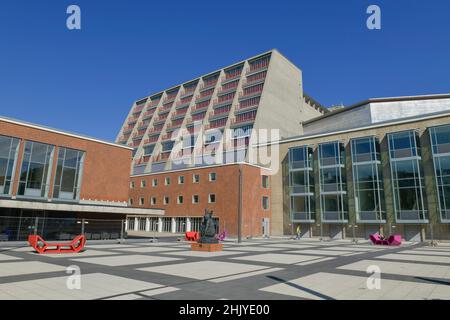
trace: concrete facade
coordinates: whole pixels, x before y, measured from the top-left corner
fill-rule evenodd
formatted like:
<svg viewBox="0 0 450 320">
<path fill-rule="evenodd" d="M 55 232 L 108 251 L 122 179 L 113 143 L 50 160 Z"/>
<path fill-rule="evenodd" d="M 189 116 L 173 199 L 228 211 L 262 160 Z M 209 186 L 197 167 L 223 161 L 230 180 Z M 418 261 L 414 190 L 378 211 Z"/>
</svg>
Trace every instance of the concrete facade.
<svg viewBox="0 0 450 320">
<path fill-rule="evenodd" d="M 354 109 L 347 112 L 336 112 L 337 118 L 328 115 L 323 117 L 324 123 L 320 119 L 311 122 L 315 128 L 321 127 L 325 130 L 328 124 L 335 121 L 336 125 L 331 127 L 329 131 L 318 134 L 309 134 L 280 141 L 280 153 L 281 169 L 272 175 L 272 235 L 288 235 L 294 233 L 297 224 L 291 222 L 291 210 L 289 182 L 289 161 L 288 154 L 290 148 L 301 146 L 311 146 L 314 150 L 315 201 L 316 205 L 313 215 L 313 222 L 300 223 L 302 227 L 302 232 L 305 236 L 346 238 L 353 237 L 353 231 L 356 237 L 365 238 L 370 234 L 380 230 L 386 234 L 399 233 L 406 239 L 418 241 L 423 241 L 433 239 L 450 240 L 450 230 L 448 222 L 440 220 L 435 172 L 433 165 L 429 132 L 430 127 L 450 124 L 450 113 L 446 112 L 426 114 L 418 116 L 382 122 L 377 121 L 368 125 L 348 129 L 345 121 L 343 124 L 338 121 L 344 116 L 351 120 Z M 421 223 L 404 223 L 396 221 L 395 215 L 387 137 L 388 133 L 400 132 L 407 130 L 417 130 L 420 140 L 425 189 L 425 200 L 428 212 L 428 221 Z M 384 198 L 386 209 L 386 223 L 365 223 L 356 220 L 355 198 L 352 171 L 352 161 L 349 141 L 353 138 L 363 137 L 374 136 L 380 141 L 381 153 L 381 162 L 384 191 Z M 318 158 L 317 149 L 318 144 L 333 141 L 340 141 L 344 144 L 346 152 L 346 164 L 345 171 L 347 183 L 347 195 L 349 215 L 347 222 L 340 223 L 321 223 L 321 206 L 319 196 L 319 183 L 317 163 Z M 384 103 L 374 108 L 380 110 L 386 107 Z M 358 110 L 362 112 L 367 111 L 367 105 Z M 390 104 L 390 109 L 395 108 L 395 101 Z M 433 104 L 440 105 L 437 97 Z M 333 130 L 341 125 L 343 130 Z M 307 123 L 305 130 L 309 129 Z M 391 111 L 395 114 L 396 110 Z"/>
</svg>

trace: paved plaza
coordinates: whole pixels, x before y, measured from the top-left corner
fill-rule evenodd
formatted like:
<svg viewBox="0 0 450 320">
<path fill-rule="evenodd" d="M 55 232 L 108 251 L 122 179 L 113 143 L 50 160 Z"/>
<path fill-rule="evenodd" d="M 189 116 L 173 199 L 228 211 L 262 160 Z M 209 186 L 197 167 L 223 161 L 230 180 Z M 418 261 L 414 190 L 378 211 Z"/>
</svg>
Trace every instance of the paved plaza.
<svg viewBox="0 0 450 320">
<path fill-rule="evenodd" d="M 399 247 L 386 247 L 374 246 L 366 242 L 354 244 L 349 241 L 320 241 L 311 239 L 299 240 L 274 239 L 246 241 L 242 243 L 225 242 L 223 252 L 191 252 L 189 243 L 165 240 L 155 243 L 147 241 L 137 242 L 98 244 L 88 243 L 86 251 L 79 254 L 51 255 L 38 255 L 29 247 L 0 247 L 0 299 L 110 299 L 133 300 L 137 299 L 168 300 L 198 299 L 202 300 L 229 299 L 261 300 L 274 299 L 450 299 L 450 243 L 441 243 L 436 248 L 414 243 L 406 243 Z M 81 273 L 81 289 L 68 289 L 67 283 L 70 276 L 66 269 L 70 266 L 79 266 Z M 368 266 L 377 266 L 381 271 L 381 288 L 368 290 Z"/>
</svg>

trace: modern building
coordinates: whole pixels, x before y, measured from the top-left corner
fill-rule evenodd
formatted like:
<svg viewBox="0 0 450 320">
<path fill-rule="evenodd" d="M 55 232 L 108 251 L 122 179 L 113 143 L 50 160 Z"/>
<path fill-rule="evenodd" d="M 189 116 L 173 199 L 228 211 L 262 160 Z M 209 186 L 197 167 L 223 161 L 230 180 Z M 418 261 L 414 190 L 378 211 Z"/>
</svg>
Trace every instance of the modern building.
<svg viewBox="0 0 450 320">
<path fill-rule="evenodd" d="M 270 235 L 271 205 L 270 170 L 253 164 L 248 153 L 249 146 L 258 141 L 258 132 L 276 130 L 276 139 L 302 134 L 300 123 L 324 114 L 328 110 L 303 93 L 302 72 L 275 49 L 140 99 L 134 103 L 115 142 L 133 147 L 133 164 L 131 169 L 130 204 L 138 208 L 161 208 L 165 210 L 165 218 L 151 223 L 149 228 L 142 217 L 139 230 L 150 229 L 154 231 L 177 232 L 197 230 L 205 209 L 213 210 L 221 230 L 226 229 L 231 236 L 237 236 L 241 227 L 241 236 L 253 236 Z"/>
<path fill-rule="evenodd" d="M 130 176 L 129 171 L 132 149 L 125 146 L 8 118 L 0 117 L 0 240 L 25 240 L 29 233 L 35 232 L 49 239 L 69 238 L 84 231 L 94 239 L 119 237 L 122 230 L 122 223 L 128 215 L 151 216 L 163 216 L 163 210 L 132 208 L 128 206 Z"/>
<path fill-rule="evenodd" d="M 300 224 L 303 237 L 367 238 L 369 234 L 382 230 L 385 234 L 401 234 L 405 239 L 419 241 L 434 239 L 450 240 L 450 95 L 421 96 L 372 99 L 328 113 L 302 123 L 303 134 L 279 140 L 281 170 L 271 175 L 271 209 L 272 235 L 292 235 Z"/>
</svg>

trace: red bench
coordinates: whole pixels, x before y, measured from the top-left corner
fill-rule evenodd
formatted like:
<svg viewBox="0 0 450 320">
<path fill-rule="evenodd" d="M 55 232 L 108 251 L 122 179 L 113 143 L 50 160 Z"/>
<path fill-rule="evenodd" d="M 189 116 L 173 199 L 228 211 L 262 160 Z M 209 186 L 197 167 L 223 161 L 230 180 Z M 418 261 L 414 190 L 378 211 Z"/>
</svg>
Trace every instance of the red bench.
<svg viewBox="0 0 450 320">
<path fill-rule="evenodd" d="M 198 241 L 200 237 L 199 234 L 199 232 L 186 232 L 185 235 L 185 240 L 188 241 Z"/>
<path fill-rule="evenodd" d="M 78 253 L 83 249 L 86 242 L 86 239 L 84 235 L 80 235 L 74 238 L 71 242 L 63 243 L 48 243 L 38 235 L 29 235 L 28 240 L 29 244 L 40 254 L 63 253 Z"/>
</svg>

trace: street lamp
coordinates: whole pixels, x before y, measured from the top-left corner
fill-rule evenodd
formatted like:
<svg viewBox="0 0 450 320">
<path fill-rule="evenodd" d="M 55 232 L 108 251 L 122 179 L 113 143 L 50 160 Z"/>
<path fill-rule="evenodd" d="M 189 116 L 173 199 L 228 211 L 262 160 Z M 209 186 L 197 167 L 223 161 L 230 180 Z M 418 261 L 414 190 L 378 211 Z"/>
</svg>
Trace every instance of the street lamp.
<svg viewBox="0 0 450 320">
<path fill-rule="evenodd" d="M 320 227 L 320 239 L 318 240 L 323 241 L 323 228 L 321 223 L 316 225 L 318 226 L 316 227 Z"/>
<path fill-rule="evenodd" d="M 359 227 L 355 224 L 352 224 L 348 226 L 351 228 L 352 228 L 352 234 L 353 240 L 352 238 L 352 243 L 356 243 L 355 244 L 359 242 L 356 240 L 355 229 L 355 228 Z"/>
<path fill-rule="evenodd" d="M 289 225 L 291 228 L 291 239 L 295 238 L 294 237 L 293 224 L 292 221 Z"/>
</svg>

